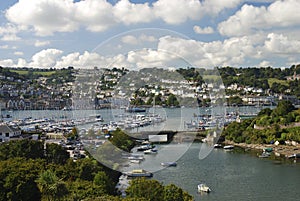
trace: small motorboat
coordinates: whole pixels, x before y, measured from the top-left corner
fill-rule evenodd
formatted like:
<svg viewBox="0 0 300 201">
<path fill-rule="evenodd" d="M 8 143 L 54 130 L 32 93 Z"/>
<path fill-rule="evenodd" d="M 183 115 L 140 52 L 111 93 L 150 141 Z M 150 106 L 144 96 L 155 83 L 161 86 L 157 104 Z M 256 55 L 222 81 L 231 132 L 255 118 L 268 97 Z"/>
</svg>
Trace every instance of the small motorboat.
<svg viewBox="0 0 300 201">
<path fill-rule="evenodd" d="M 197 188 L 198 186 L 198 192 L 204 192 L 208 193 L 212 191 L 211 190 L 206 184 L 203 183 L 199 184 L 198 184 Z"/>
<path fill-rule="evenodd" d="M 222 148 L 222 145 L 220 144 L 214 144 L 214 148 Z"/>
<path fill-rule="evenodd" d="M 268 152 L 263 152 L 260 156 L 259 154 L 259 158 L 266 158 L 270 157 L 271 154 Z"/>
<path fill-rule="evenodd" d="M 168 167 L 176 167 L 177 165 L 177 163 L 175 162 L 163 162 L 162 161 L 161 166 Z"/>
<path fill-rule="evenodd" d="M 234 149 L 234 146 L 232 145 L 227 145 L 223 147 L 224 149 L 229 150 Z"/>
</svg>

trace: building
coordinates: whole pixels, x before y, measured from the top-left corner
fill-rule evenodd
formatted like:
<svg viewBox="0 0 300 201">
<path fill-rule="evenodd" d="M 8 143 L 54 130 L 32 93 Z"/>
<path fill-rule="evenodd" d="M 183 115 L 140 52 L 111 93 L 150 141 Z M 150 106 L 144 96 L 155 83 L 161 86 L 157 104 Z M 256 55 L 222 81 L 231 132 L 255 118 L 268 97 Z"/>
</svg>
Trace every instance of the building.
<svg viewBox="0 0 300 201">
<path fill-rule="evenodd" d="M 19 138 L 21 135 L 21 131 L 22 130 L 11 127 L 4 123 L 3 123 L 1 124 L 0 125 L 0 142 L 5 142 L 10 140 L 14 138 Z"/>
</svg>

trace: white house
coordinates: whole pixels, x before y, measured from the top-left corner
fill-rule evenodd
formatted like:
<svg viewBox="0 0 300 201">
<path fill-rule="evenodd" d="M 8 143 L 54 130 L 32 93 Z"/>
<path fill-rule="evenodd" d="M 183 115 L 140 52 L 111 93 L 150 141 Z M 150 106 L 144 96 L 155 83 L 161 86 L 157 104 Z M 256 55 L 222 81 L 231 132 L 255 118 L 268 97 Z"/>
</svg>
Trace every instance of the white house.
<svg viewBox="0 0 300 201">
<path fill-rule="evenodd" d="M 0 142 L 2 142 L 9 141 L 10 139 L 19 137 L 21 134 L 21 130 L 11 127 L 6 124 L 2 123 L 1 125 L 0 123 Z"/>
</svg>

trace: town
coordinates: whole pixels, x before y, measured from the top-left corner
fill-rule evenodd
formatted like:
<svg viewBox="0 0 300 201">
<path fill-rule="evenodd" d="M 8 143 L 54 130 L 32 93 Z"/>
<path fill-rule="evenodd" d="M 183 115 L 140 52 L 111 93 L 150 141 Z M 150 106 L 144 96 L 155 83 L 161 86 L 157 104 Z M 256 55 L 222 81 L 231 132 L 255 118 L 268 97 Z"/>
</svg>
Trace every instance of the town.
<svg viewBox="0 0 300 201">
<path fill-rule="evenodd" d="M 300 90 L 300 65 L 294 65 L 289 68 L 282 69 L 264 68 L 234 68 L 230 67 L 218 68 L 219 76 L 215 70 L 191 68 L 184 68 L 169 70 L 154 68 L 137 71 L 130 71 L 124 68 L 120 69 L 116 68 L 111 69 L 99 68 L 95 67 L 92 69 L 75 69 L 71 67 L 60 69 L 10 68 L 5 68 L 1 67 L 0 104 L 1 110 L 54 110 L 85 109 L 89 108 L 98 109 L 115 107 L 116 99 L 123 99 L 122 104 L 141 106 L 150 106 L 154 105 L 165 107 L 192 106 L 206 107 L 216 103 L 222 99 L 224 105 L 238 106 L 247 105 L 253 106 L 262 105 L 275 105 L 280 100 L 290 100 L 294 105 L 299 105 Z"/>
</svg>

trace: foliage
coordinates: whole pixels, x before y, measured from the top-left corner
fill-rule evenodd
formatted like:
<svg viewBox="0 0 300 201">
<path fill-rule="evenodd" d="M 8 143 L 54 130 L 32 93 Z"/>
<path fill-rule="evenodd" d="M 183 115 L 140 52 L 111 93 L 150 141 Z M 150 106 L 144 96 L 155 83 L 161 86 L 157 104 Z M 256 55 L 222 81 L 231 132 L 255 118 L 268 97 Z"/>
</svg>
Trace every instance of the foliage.
<svg viewBox="0 0 300 201">
<path fill-rule="evenodd" d="M 295 127 L 295 123 L 300 120 L 300 111 L 295 109 L 291 102 L 287 101 L 281 101 L 276 108 L 272 110 L 268 108 L 261 110 L 258 114 L 256 118 L 245 120 L 240 123 L 236 122 L 233 122 L 229 124 L 222 134 L 226 139 L 239 143 L 243 142 L 250 143 L 272 143 L 276 141 L 283 142 L 286 140 L 292 140 L 300 142 L 300 127 Z M 254 125 L 257 125 L 256 129 L 255 130 Z"/>
<path fill-rule="evenodd" d="M 62 180 L 58 178 L 54 172 L 50 170 L 47 170 L 41 173 L 36 181 L 37 184 L 39 189 L 43 196 L 45 198 L 48 200 L 60 200 L 66 196 L 68 192 L 66 185 Z"/>
<path fill-rule="evenodd" d="M 135 179 L 130 182 L 130 186 L 126 189 L 126 193 L 128 197 L 133 198 L 143 198 L 147 199 L 151 201 L 161 201 L 163 200 L 163 196 L 164 188 L 158 181 L 154 180 L 150 180 L 143 178 L 138 178 L 136 179 Z"/>
<path fill-rule="evenodd" d="M 45 156 L 48 163 L 53 163 L 62 164 L 66 163 L 66 162 L 70 157 L 69 153 L 61 146 L 57 144 L 53 143 L 47 143 L 46 146 L 46 152 Z"/>
<path fill-rule="evenodd" d="M 44 150 L 43 143 L 39 141 L 27 140 L 19 140 L 15 141 L 11 141 L 7 142 L 1 144 L 0 149 L 0 160 L 5 160 L 11 158 L 18 157 L 22 157 L 35 159 L 44 157 Z"/>
<path fill-rule="evenodd" d="M 290 112 L 294 110 L 295 108 L 291 102 L 286 100 L 284 100 L 279 102 L 277 107 L 273 110 L 272 115 L 277 116 L 282 116 L 286 115 Z"/>
<path fill-rule="evenodd" d="M 29 200 L 27 201 L 36 200 L 40 200 L 41 195 L 35 181 L 39 173 L 44 167 L 45 161 L 38 159 L 13 158 L 12 158 L 0 162 L 0 189 L 1 187 L 0 196 L 0 200 Z"/>
<path fill-rule="evenodd" d="M 179 102 L 176 97 L 175 95 L 171 94 L 170 94 L 167 99 L 166 101 L 166 105 L 169 106 L 179 106 Z"/>
<path fill-rule="evenodd" d="M 186 192 L 184 191 L 180 188 L 173 184 L 170 184 L 164 187 L 164 201 L 189 201 L 193 200 L 193 197 Z"/>
<path fill-rule="evenodd" d="M 112 133 L 112 137 L 109 139 L 112 144 L 117 147 L 127 152 L 131 152 L 129 151 L 135 146 L 135 142 L 131 137 L 121 130 L 122 129 L 117 128 L 117 130 Z"/>
<path fill-rule="evenodd" d="M 151 180 L 143 178 L 137 178 L 132 180 L 129 187 L 127 188 L 126 193 L 128 198 L 134 198 L 138 200 L 143 199 L 151 201 L 192 201 L 193 197 L 186 192 L 184 191 L 180 188 L 173 184 L 171 184 L 164 186 L 162 184 L 155 180 Z"/>
<path fill-rule="evenodd" d="M 236 105 L 234 106 L 238 105 L 242 105 L 243 103 L 243 101 L 241 97 L 237 96 L 231 96 L 233 97 L 229 97 L 227 100 L 227 104 L 230 105 Z"/>
</svg>

